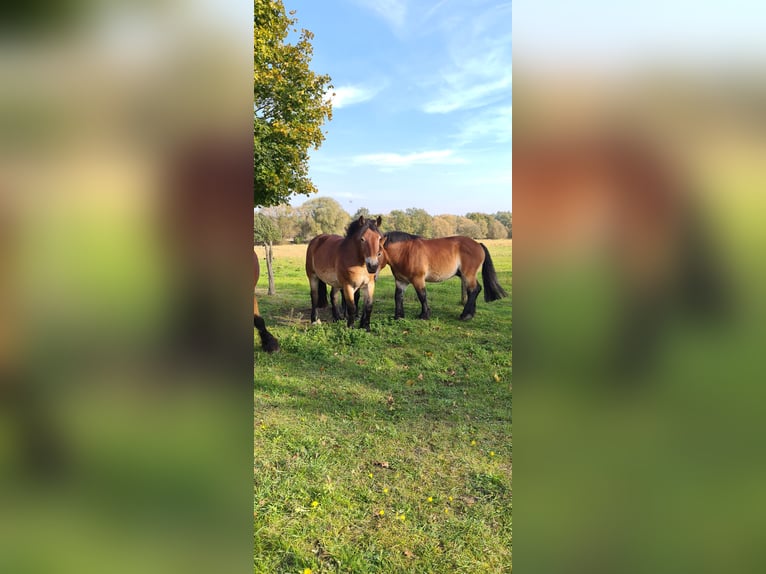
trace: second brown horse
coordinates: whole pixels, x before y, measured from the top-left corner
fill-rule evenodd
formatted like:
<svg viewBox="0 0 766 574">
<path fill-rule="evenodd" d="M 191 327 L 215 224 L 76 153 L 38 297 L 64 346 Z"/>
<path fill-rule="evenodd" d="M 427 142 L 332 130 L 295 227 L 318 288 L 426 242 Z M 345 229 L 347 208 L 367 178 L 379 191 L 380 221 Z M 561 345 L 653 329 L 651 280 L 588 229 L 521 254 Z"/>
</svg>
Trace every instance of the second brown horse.
<svg viewBox="0 0 766 574">
<path fill-rule="evenodd" d="M 327 284 L 331 285 L 332 317 L 336 321 L 342 318 L 337 299 L 338 290 L 343 292 L 347 325 L 353 327 L 357 309 L 354 295 L 359 291 L 365 291 L 364 309 L 360 321 L 360 327 L 369 331 L 376 279 L 378 273 L 385 265 L 383 246 L 386 240 L 378 229 L 382 219 L 366 219 L 362 216 L 350 224 L 344 238 L 338 235 L 322 234 L 312 239 L 307 248 L 306 261 L 306 272 L 311 288 L 311 323 L 319 323 L 317 309 L 327 307 Z"/>
<path fill-rule="evenodd" d="M 484 245 L 464 236 L 457 236 L 429 239 L 398 231 L 392 231 L 385 234 L 387 241 L 385 250 L 388 263 L 392 270 L 396 281 L 395 300 L 395 319 L 404 318 L 403 298 L 406 287 L 411 283 L 415 289 L 422 308 L 419 318 L 424 319 L 430 318 L 430 313 L 425 286 L 425 282 L 442 282 L 456 275 L 461 277 L 464 307 L 460 320 L 469 320 L 475 316 L 477 299 L 482 287 L 477 280 L 478 271 L 481 267 L 485 293 L 484 298 L 488 302 L 497 300 L 508 295 L 499 284 L 494 266 L 488 250 Z"/>
</svg>

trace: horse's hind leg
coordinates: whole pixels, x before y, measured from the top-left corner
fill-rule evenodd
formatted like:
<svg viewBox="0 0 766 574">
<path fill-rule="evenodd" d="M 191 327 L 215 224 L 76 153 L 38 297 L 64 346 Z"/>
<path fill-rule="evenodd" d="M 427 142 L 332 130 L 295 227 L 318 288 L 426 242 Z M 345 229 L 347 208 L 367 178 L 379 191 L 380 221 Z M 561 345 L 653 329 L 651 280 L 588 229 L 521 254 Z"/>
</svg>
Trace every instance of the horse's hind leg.
<svg viewBox="0 0 766 574">
<path fill-rule="evenodd" d="M 467 282 L 465 278 L 461 276 L 461 299 L 460 303 L 463 305 L 467 304 L 468 298 L 468 291 Z"/>
<path fill-rule="evenodd" d="M 408 284 L 408 283 L 402 281 L 396 280 L 395 295 L 395 314 L 394 318 L 397 319 L 404 318 L 404 293 Z"/>
<path fill-rule="evenodd" d="M 474 276 L 472 281 L 467 285 L 468 295 L 467 300 L 462 313 L 459 318 L 462 320 L 468 320 L 472 319 L 476 311 L 476 302 L 482 288 Z M 469 284 L 473 282 L 473 285 Z"/>
</svg>

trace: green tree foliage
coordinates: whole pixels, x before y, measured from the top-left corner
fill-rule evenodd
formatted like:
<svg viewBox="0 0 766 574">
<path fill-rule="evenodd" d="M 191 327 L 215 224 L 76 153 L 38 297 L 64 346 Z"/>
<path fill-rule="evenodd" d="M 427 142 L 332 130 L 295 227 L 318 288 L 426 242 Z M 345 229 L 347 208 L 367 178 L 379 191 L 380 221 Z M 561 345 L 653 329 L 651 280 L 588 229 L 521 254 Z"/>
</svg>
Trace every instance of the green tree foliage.
<svg viewBox="0 0 766 574">
<path fill-rule="evenodd" d="M 254 0 L 254 206 L 271 206 L 286 202 L 292 194 L 308 195 L 317 191 L 308 176 L 308 150 L 318 148 L 324 140 L 322 125 L 332 117 L 331 103 L 326 91 L 331 88 L 329 76 L 316 74 L 309 67 L 313 51 L 311 43 L 314 34 L 304 29 L 295 45 L 286 42 L 289 29 L 296 25 L 297 19 L 293 17 L 294 12 L 286 13 L 281 0 Z"/>
<path fill-rule="evenodd" d="M 322 233 L 337 234 L 343 234 L 346 227 L 352 219 L 336 200 L 324 197 L 307 200 L 300 208 L 300 235 L 304 240 L 308 240 L 317 235 Z"/>
<path fill-rule="evenodd" d="M 412 231 L 410 232 L 426 238 L 430 238 L 434 237 L 433 219 L 431 215 L 422 209 L 412 208 L 408 208 L 405 212 L 409 219 Z"/>
<path fill-rule="evenodd" d="M 505 226 L 501 222 L 492 216 L 490 219 L 488 232 L 486 237 L 489 239 L 504 239 L 509 237 L 509 233 Z"/>
<path fill-rule="evenodd" d="M 404 210 L 392 210 L 384 220 L 386 230 L 395 230 L 410 233 L 414 233 L 414 228 L 410 217 Z"/>
<path fill-rule="evenodd" d="M 271 245 L 282 240 L 282 235 L 279 228 L 275 223 L 274 219 L 262 213 L 255 213 L 253 220 L 253 235 L 254 245 Z"/>
<path fill-rule="evenodd" d="M 282 241 L 291 241 L 295 238 L 300 235 L 300 219 L 298 210 L 294 207 L 288 204 L 284 204 L 272 207 L 263 208 L 259 211 L 273 220 L 279 229 L 282 237 Z"/>
<path fill-rule="evenodd" d="M 502 223 L 507 230 L 509 238 L 512 238 L 512 212 L 505 211 L 501 211 L 494 214 L 495 218 Z"/>
<path fill-rule="evenodd" d="M 456 235 L 456 217 L 452 215 L 441 215 L 433 217 L 433 225 L 434 237 L 446 237 Z"/>
<path fill-rule="evenodd" d="M 355 220 L 362 216 L 366 219 L 371 218 L 370 210 L 365 207 L 361 207 L 352 215 L 351 220 Z"/>
<path fill-rule="evenodd" d="M 478 234 L 474 237 L 477 239 L 482 239 L 487 238 L 489 229 L 489 225 L 490 217 L 486 214 L 475 212 L 466 214 L 466 217 L 472 221 L 477 225 L 478 229 Z"/>
<path fill-rule="evenodd" d="M 465 217 L 457 217 L 456 234 L 462 235 L 477 239 L 481 238 L 481 229 L 474 220 Z"/>
</svg>

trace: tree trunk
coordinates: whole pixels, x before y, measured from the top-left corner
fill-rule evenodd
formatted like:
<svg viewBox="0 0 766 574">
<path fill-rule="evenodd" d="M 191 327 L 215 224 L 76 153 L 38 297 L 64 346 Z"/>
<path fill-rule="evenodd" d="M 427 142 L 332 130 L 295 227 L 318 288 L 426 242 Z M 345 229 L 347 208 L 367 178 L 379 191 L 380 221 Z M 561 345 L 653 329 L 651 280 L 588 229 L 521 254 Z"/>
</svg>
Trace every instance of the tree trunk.
<svg viewBox="0 0 766 574">
<path fill-rule="evenodd" d="M 267 295 L 276 295 L 273 270 L 272 260 L 273 254 L 273 247 L 270 242 L 265 244 L 266 259 L 268 279 L 268 288 Z"/>
</svg>

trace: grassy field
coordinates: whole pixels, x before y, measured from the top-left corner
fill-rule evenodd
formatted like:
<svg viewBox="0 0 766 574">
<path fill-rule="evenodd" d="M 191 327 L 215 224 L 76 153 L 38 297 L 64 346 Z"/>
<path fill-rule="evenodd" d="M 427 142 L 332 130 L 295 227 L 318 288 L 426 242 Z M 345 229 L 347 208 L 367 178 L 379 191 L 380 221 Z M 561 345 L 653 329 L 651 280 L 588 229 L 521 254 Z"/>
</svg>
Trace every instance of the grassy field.
<svg viewBox="0 0 766 574">
<path fill-rule="evenodd" d="M 265 276 L 257 289 L 262 314 L 283 349 L 276 355 L 263 354 L 254 331 L 254 572 L 271 573 L 338 572 L 511 572 L 512 540 L 512 297 L 487 304 L 480 295 L 475 318 L 467 323 L 459 321 L 460 279 L 427 286 L 433 319 L 418 321 L 420 306 L 411 286 L 405 294 L 406 320 L 394 321 L 394 281 L 388 268 L 381 273 L 377 286 L 370 333 L 330 321 L 329 309 L 321 310 L 322 325 L 309 326 L 310 303 L 308 283 L 304 270 L 305 246 L 275 246 L 276 296 L 267 296 Z M 512 261 L 510 240 L 486 241 L 503 287 L 511 294 Z"/>
</svg>

